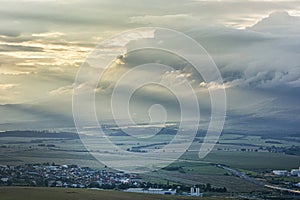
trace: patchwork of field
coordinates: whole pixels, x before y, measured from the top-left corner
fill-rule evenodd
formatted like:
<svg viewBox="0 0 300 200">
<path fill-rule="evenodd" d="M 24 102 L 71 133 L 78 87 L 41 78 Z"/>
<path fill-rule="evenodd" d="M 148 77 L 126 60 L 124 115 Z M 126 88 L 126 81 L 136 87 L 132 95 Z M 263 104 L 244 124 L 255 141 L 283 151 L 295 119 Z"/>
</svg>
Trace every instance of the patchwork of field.
<svg viewBox="0 0 300 200">
<path fill-rule="evenodd" d="M 200 160 L 198 157 L 198 153 L 203 137 L 198 136 L 188 151 L 179 159 L 168 167 L 151 173 L 143 174 L 142 177 L 147 181 L 154 181 L 158 183 L 163 183 L 167 181 L 174 183 L 181 183 L 191 185 L 209 183 L 217 187 L 225 187 L 231 192 L 247 192 L 265 190 L 265 188 L 246 181 L 234 176 L 221 168 L 217 167 L 217 164 L 225 165 L 238 170 L 247 171 L 247 173 L 258 173 L 275 169 L 282 169 L 289 170 L 300 167 L 300 155 L 297 151 L 299 147 L 299 140 L 297 136 L 292 135 L 274 138 L 273 135 L 266 135 L 262 136 L 238 134 L 223 134 L 218 142 L 208 156 Z M 5 165 L 17 165 L 25 163 L 35 163 L 54 162 L 58 164 L 76 164 L 80 166 L 88 166 L 94 168 L 100 169 L 105 166 L 97 161 L 86 149 L 77 135 L 65 135 L 63 138 L 58 135 L 49 137 L 46 135 L 33 134 L 26 137 L 21 137 L 22 135 L 11 137 L 0 133 L 0 164 Z M 143 142 L 142 140 L 137 143 L 132 142 L 128 137 L 121 134 L 114 134 L 111 137 L 115 144 L 125 149 L 131 149 L 143 151 L 155 148 L 160 148 L 166 140 L 172 138 L 172 134 L 159 135 L 150 142 Z M 286 154 L 284 150 L 291 148 L 297 149 L 291 155 Z M 99 152 L 105 153 L 106 146 L 100 147 Z M 88 138 L 92 141 L 92 137 Z"/>
</svg>

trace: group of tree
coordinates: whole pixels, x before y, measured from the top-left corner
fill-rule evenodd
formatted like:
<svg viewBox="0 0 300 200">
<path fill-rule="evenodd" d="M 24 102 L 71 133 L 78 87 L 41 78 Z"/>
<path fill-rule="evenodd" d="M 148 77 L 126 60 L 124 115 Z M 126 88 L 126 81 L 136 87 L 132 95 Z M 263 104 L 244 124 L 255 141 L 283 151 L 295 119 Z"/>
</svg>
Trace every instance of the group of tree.
<svg viewBox="0 0 300 200">
<path fill-rule="evenodd" d="M 191 187 L 199 187 L 201 192 L 214 192 L 223 193 L 227 192 L 227 188 L 225 187 L 214 187 L 209 183 L 205 184 L 201 184 L 193 186 L 181 184 L 174 184 L 170 185 L 168 181 L 166 184 L 158 183 L 145 182 L 138 184 L 140 185 L 135 185 L 131 183 L 113 184 L 100 184 L 97 182 L 93 182 L 88 186 L 91 188 L 113 189 L 116 189 L 125 190 L 129 188 L 135 188 L 140 187 L 145 189 L 152 188 L 171 189 L 173 190 L 176 189 L 178 193 L 183 192 L 189 192 Z"/>
</svg>

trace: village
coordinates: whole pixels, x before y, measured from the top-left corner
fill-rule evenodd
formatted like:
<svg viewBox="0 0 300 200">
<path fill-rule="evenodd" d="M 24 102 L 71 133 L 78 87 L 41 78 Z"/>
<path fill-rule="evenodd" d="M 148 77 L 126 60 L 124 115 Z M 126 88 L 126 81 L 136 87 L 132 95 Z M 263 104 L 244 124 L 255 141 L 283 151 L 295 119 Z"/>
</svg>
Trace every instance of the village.
<svg viewBox="0 0 300 200">
<path fill-rule="evenodd" d="M 101 187 L 105 189 L 109 189 L 119 185 L 119 186 L 123 185 L 128 187 L 133 186 L 138 186 L 139 184 L 137 175 L 120 172 L 114 172 L 106 170 L 95 170 L 88 167 L 80 167 L 76 165 L 57 165 L 54 163 L 51 164 L 47 163 L 42 164 L 28 164 L 16 166 L 10 166 L 0 165 L 0 185 L 17 186 L 29 186 L 52 187 L 69 187 L 74 188 Z"/>
<path fill-rule="evenodd" d="M 54 163 L 45 163 L 41 164 L 27 164 L 15 166 L 4 165 L 0 165 L 0 186 L 49 187 L 74 188 L 87 188 L 100 190 L 105 189 L 116 190 L 121 190 L 125 192 L 172 195 L 197 196 L 201 196 L 204 194 L 200 192 L 200 185 L 196 186 L 176 185 L 161 184 L 145 182 L 136 174 L 130 174 L 119 171 L 115 171 L 106 168 L 101 170 L 97 170 L 87 167 L 80 167 L 76 165 L 58 165 Z M 226 192 L 226 188 L 214 188 L 210 186 L 206 186 L 211 188 L 209 191 Z"/>
</svg>

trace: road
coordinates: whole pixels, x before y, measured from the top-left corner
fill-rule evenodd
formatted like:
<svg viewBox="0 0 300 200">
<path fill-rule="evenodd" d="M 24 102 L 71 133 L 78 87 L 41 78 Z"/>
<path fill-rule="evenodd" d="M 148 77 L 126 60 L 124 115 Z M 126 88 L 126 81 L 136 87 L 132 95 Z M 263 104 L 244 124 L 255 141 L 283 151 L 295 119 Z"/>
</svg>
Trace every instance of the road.
<svg viewBox="0 0 300 200">
<path fill-rule="evenodd" d="M 245 174 L 245 173 L 238 170 L 234 169 L 221 165 L 217 165 L 217 167 L 221 168 L 229 172 L 234 175 L 243 179 L 249 182 L 253 183 L 257 185 L 264 186 L 265 184 L 264 182 L 260 181 L 257 180 Z"/>
<path fill-rule="evenodd" d="M 221 165 L 217 165 L 217 167 L 221 168 L 233 174 L 234 175 L 239 177 L 243 179 L 252 183 L 266 187 L 272 189 L 276 190 L 289 192 L 295 194 L 300 194 L 300 191 L 298 190 L 289 189 L 277 186 L 267 184 L 261 181 L 259 181 L 245 174 L 245 173 L 238 170 L 234 169 Z"/>
</svg>

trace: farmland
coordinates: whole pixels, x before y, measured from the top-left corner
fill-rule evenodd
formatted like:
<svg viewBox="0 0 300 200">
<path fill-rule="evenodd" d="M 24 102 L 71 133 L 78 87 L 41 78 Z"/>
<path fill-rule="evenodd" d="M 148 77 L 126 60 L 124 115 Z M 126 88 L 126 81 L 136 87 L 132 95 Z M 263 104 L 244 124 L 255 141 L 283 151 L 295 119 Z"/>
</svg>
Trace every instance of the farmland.
<svg viewBox="0 0 300 200">
<path fill-rule="evenodd" d="M 160 170 L 150 173 L 142 174 L 142 178 L 146 181 L 161 183 L 169 182 L 174 183 L 192 185 L 209 183 L 216 187 L 226 187 L 229 192 L 240 192 L 263 191 L 267 189 L 246 181 L 234 176 L 223 169 L 217 167 L 217 164 L 225 165 L 240 170 L 245 171 L 250 174 L 255 174 L 260 173 L 274 169 L 284 169 L 288 170 L 300 167 L 300 156 L 296 155 L 288 155 L 282 151 L 286 149 L 297 146 L 298 140 L 297 136 L 288 136 L 280 138 L 275 138 L 270 135 L 259 136 L 255 135 L 235 134 L 227 133 L 222 135 L 218 143 L 209 155 L 203 159 L 199 160 L 197 150 L 200 146 L 203 139 L 201 135 L 197 136 L 193 144 L 190 148 L 180 159 L 168 166 Z M 54 162 L 58 164 L 76 164 L 80 166 L 86 166 L 98 169 L 104 168 L 104 165 L 98 162 L 85 148 L 76 134 L 72 135 L 64 135 L 64 137 L 49 135 L 33 134 L 23 138 L 21 134 L 12 136 L 8 135 L 2 135 L 0 142 L 0 164 L 5 165 L 16 165 L 26 163 L 33 163 Z M 153 144 L 146 142 L 133 143 L 124 134 L 114 134 L 111 136 L 113 141 L 124 149 L 133 148 L 146 151 L 150 148 L 160 148 L 162 142 L 172 137 L 171 133 L 159 135 L 153 140 Z M 90 140 L 94 140 L 91 136 Z"/>
</svg>

